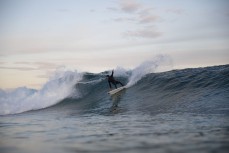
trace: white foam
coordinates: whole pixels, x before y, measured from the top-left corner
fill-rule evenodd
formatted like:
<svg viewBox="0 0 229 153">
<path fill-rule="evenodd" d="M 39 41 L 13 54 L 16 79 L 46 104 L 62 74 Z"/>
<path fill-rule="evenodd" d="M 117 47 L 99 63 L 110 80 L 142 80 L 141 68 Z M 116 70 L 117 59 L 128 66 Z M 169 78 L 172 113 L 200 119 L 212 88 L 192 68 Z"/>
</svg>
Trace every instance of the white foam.
<svg viewBox="0 0 229 153">
<path fill-rule="evenodd" d="M 0 115 L 13 114 L 19 113 L 31 110 L 35 110 L 45 108 L 53 105 L 59 102 L 65 98 L 73 95 L 74 92 L 74 97 L 80 97 L 80 93 L 74 87 L 74 85 L 82 79 L 83 73 L 79 73 L 76 71 L 66 71 L 60 70 L 62 71 L 57 71 L 44 86 L 39 90 L 29 89 L 25 87 L 21 87 L 13 90 L 11 91 L 3 91 L 1 92 L 0 103 Z"/>
<path fill-rule="evenodd" d="M 83 84 L 93 84 L 91 85 L 96 84 L 100 82 L 103 81 L 103 78 L 100 78 L 100 79 L 88 81 L 81 81 L 78 83 Z"/>
<path fill-rule="evenodd" d="M 114 71 L 114 76 L 117 77 L 129 77 L 130 76 L 130 72 L 129 74 L 130 70 L 128 70 L 124 68 L 123 68 L 120 66 L 116 67 L 116 69 Z"/>
<path fill-rule="evenodd" d="M 157 55 L 152 59 L 144 62 L 132 70 L 132 73 L 126 86 L 127 87 L 129 87 L 133 85 L 138 82 L 141 78 L 150 73 L 156 72 L 160 72 L 165 71 L 172 69 L 172 61 L 170 57 L 166 55 Z"/>
</svg>

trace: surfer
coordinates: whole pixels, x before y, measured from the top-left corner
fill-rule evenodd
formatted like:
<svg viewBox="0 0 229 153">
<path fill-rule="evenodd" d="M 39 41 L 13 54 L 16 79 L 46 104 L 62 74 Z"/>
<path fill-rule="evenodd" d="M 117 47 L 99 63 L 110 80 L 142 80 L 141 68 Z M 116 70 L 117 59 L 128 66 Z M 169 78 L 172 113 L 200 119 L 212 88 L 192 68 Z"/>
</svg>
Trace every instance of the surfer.
<svg viewBox="0 0 229 153">
<path fill-rule="evenodd" d="M 108 75 L 105 76 L 108 78 L 108 81 L 110 89 L 113 88 L 111 86 L 111 82 L 115 87 L 117 90 L 117 86 L 115 85 L 120 84 L 123 86 L 123 84 L 119 81 L 114 79 L 113 74 L 114 74 L 114 70 L 112 70 L 112 74 L 110 76 Z"/>
</svg>

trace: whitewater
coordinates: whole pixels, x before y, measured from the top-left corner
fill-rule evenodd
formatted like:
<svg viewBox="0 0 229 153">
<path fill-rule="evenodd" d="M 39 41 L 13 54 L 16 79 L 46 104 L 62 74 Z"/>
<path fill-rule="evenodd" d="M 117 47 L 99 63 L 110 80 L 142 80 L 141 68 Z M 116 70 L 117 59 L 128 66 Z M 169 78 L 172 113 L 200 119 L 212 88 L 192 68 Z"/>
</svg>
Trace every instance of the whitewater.
<svg viewBox="0 0 229 153">
<path fill-rule="evenodd" d="M 99 73 L 82 72 L 61 70 L 55 72 L 48 82 L 44 84 L 40 90 L 31 89 L 24 87 L 11 90 L 0 90 L 0 150 L 5 153 L 54 152 L 146 152 L 185 152 L 189 153 L 204 152 L 229 152 L 229 65 L 225 65 L 199 68 L 193 68 L 178 70 L 170 70 L 170 58 L 158 57 L 150 61 L 145 62 L 133 69 L 125 69 L 118 66 L 114 71 L 114 77 L 127 85 L 127 89 L 114 96 L 110 96 L 107 94 L 109 86 L 105 76 L 111 73 L 111 70 Z"/>
</svg>

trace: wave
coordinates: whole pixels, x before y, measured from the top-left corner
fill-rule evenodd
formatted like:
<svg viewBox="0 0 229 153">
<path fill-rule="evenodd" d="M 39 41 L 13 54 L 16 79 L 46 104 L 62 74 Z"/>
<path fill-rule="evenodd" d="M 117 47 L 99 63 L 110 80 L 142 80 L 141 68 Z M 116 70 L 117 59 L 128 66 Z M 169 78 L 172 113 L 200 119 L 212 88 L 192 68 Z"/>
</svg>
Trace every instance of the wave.
<svg viewBox="0 0 229 153">
<path fill-rule="evenodd" d="M 170 59 L 164 56 L 159 56 L 150 61 L 146 61 L 132 70 L 127 70 L 121 67 L 117 67 L 114 74 L 116 78 L 128 86 L 128 88 L 122 98 L 122 104 L 125 109 L 132 111 L 141 111 L 155 113 L 166 111 L 173 112 L 182 112 L 186 111 L 193 112 L 217 112 L 229 109 L 228 99 L 229 101 L 229 65 L 215 66 L 211 67 L 176 70 L 161 72 L 163 70 L 172 68 Z M 110 108 L 110 100 L 107 92 L 109 87 L 105 76 L 111 72 L 107 71 L 96 74 L 87 72 L 81 73 L 74 71 L 57 71 L 40 90 L 29 89 L 25 87 L 22 87 L 9 91 L 0 90 L 0 115 L 14 114 L 32 110 L 36 110 L 50 107 L 54 109 L 58 106 L 60 109 L 74 109 L 75 112 L 78 109 L 90 111 L 89 110 L 100 112 L 106 108 Z M 63 108 L 63 104 L 67 107 Z M 85 107 L 77 107 L 80 105 Z"/>
<path fill-rule="evenodd" d="M 229 115 L 229 71 L 229 65 L 224 65 L 218 66 L 200 68 L 167 71 L 165 72 L 150 73 L 143 75 L 139 75 L 139 78 L 135 77 L 131 77 L 136 74 L 135 69 L 126 72 L 122 75 L 116 76 L 118 80 L 128 85 L 129 82 L 135 82 L 121 93 L 111 97 L 107 93 L 109 87 L 106 79 L 98 80 L 104 77 L 108 72 L 97 74 L 93 74 L 85 73 L 82 82 L 84 84 L 78 83 L 75 87 L 82 93 L 84 93 L 80 99 L 75 99 L 70 97 L 65 99 L 55 106 L 50 108 L 53 110 L 66 110 L 70 113 L 83 113 L 108 114 L 115 112 L 124 112 L 128 111 L 130 113 L 149 113 L 153 114 L 164 113 L 182 113 L 205 114 L 225 114 Z M 94 82 L 93 84 L 91 83 L 85 84 L 85 82 Z M 92 80 L 97 80 L 96 83 Z"/>
</svg>

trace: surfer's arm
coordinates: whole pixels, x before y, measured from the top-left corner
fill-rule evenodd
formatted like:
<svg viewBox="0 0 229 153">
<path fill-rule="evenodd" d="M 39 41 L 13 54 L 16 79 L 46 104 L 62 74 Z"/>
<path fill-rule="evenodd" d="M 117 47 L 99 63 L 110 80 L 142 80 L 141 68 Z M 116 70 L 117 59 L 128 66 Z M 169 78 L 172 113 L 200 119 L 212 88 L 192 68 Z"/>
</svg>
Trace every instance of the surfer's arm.
<svg viewBox="0 0 229 153">
<path fill-rule="evenodd" d="M 112 72 L 111 77 L 113 77 L 114 71 L 113 69 Z"/>
</svg>

